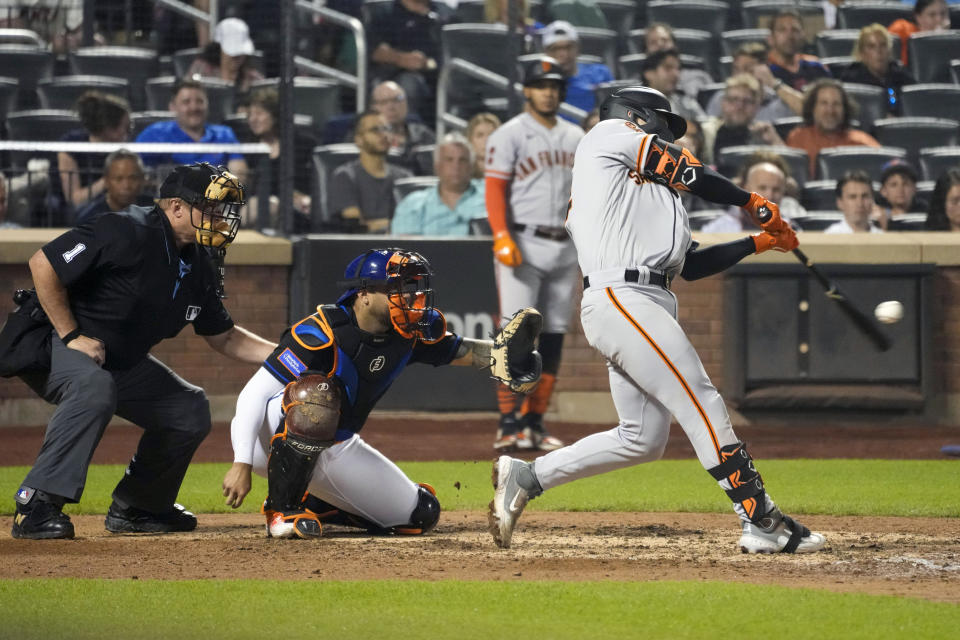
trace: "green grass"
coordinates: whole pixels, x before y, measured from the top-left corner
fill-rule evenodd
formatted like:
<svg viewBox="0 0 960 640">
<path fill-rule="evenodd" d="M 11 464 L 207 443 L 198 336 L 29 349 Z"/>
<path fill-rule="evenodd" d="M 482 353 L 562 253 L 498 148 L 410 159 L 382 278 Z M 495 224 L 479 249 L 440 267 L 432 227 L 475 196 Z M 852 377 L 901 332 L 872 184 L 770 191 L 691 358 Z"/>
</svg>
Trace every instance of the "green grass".
<svg viewBox="0 0 960 640">
<path fill-rule="evenodd" d="M 960 517 L 960 485 L 956 461 L 828 460 L 773 460 L 757 462 L 771 494 L 786 512 L 807 514 Z M 530 504 L 530 510 L 729 512 L 730 502 L 696 460 L 670 460 L 646 464 L 556 487 Z M 491 497 L 490 462 L 435 462 L 401 463 L 401 467 L 415 481 L 429 482 L 436 488 L 444 509 L 484 510 Z M 196 512 L 229 512 L 219 491 L 227 464 L 192 464 L 178 500 Z M 124 472 L 121 465 L 92 465 L 82 503 L 67 507 L 67 513 L 104 513 L 109 505 L 111 491 Z M 14 506 L 12 494 L 26 473 L 28 467 L 0 467 L 0 485 L 10 489 L 0 496 L 0 514 L 12 514 Z M 255 475 L 253 490 L 240 511 L 255 512 L 266 493 L 266 482 Z"/>
<path fill-rule="evenodd" d="M 51 579 L 0 582 L 0 636 L 29 639 L 82 638 L 310 638 L 322 633 L 334 638 L 494 638 L 714 638 L 776 635 L 793 639 L 832 638 L 952 638 L 960 624 L 960 606 L 911 599 L 732 583 L 694 582 L 571 583 L 370 581 L 360 582 L 199 581 L 124 581 Z"/>
</svg>

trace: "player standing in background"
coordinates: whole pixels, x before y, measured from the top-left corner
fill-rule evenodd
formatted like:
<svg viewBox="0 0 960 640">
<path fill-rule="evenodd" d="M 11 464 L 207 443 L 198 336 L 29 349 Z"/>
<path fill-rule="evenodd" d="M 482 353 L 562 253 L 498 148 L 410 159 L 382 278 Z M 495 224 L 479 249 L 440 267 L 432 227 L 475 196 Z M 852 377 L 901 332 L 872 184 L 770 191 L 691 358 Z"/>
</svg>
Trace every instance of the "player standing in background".
<svg viewBox="0 0 960 640">
<path fill-rule="evenodd" d="M 563 338 L 569 326 L 577 275 L 576 252 L 563 226 L 570 190 L 574 153 L 583 133 L 582 129 L 556 116 L 564 96 L 565 76 L 555 59 L 543 56 L 528 63 L 523 72 L 525 110 L 492 133 L 487 141 L 485 183 L 487 212 L 494 238 L 494 261 L 502 326 L 520 308 L 535 307 L 544 314 L 544 330 L 540 337 L 539 350 L 543 358 L 543 374 L 539 384 L 526 398 L 498 385 L 500 421 L 494 447 L 497 451 L 515 448 L 553 450 L 563 446 L 562 442 L 545 431 L 542 420 L 554 387 L 561 358 Z"/>
<path fill-rule="evenodd" d="M 677 319 L 677 299 L 668 287 L 677 273 L 688 281 L 718 273 L 751 254 L 771 249 L 787 251 L 797 247 L 796 235 L 780 217 L 777 206 L 755 193 L 746 192 L 703 164 L 674 141 L 685 133 L 686 122 L 672 111 L 665 95 L 643 86 L 619 89 L 601 105 L 600 120 L 577 148 L 570 211 L 566 224 L 576 248 L 584 280 L 581 319 L 587 341 L 607 358 L 612 397 L 621 421 L 618 426 L 537 458 L 532 464 L 502 455 L 494 465 L 495 498 L 491 504 L 490 527 L 496 544 L 508 548 L 516 521 L 528 500 L 553 487 L 581 478 L 661 458 L 666 445 L 672 416 L 678 420 L 702 464 L 728 494 L 742 523 L 741 550 L 752 553 L 813 552 L 823 547 L 825 538 L 782 514 L 769 496 L 745 446 L 735 435 L 724 404 Z M 690 191 L 710 201 L 745 207 L 764 232 L 698 251 L 678 191 Z"/>
</svg>

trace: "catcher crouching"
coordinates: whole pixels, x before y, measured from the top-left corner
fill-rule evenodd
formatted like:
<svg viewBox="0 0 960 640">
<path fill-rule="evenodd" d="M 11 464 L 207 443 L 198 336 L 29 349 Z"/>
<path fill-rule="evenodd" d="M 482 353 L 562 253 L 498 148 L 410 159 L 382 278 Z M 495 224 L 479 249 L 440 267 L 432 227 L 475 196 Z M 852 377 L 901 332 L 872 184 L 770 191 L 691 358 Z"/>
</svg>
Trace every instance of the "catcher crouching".
<svg viewBox="0 0 960 640">
<path fill-rule="evenodd" d="M 241 391 L 231 429 L 234 463 L 223 480 L 223 493 L 229 506 L 239 507 L 250 490 L 252 471 L 268 478 L 268 495 L 263 506 L 268 537 L 313 539 L 321 536 L 323 523 L 355 527 L 377 534 L 418 535 L 430 531 L 439 520 L 440 505 L 432 486 L 412 481 L 393 463 L 359 436 L 370 412 L 400 373 L 411 364 L 475 366 L 520 392 L 532 389 L 540 378 L 541 359 L 535 348 L 543 322 L 535 308 L 521 309 L 494 340 L 470 340 L 447 331 L 443 314 L 434 307 L 430 263 L 418 253 L 391 248 L 366 251 L 346 265 L 340 298 L 286 329 L 277 347 Z"/>
</svg>

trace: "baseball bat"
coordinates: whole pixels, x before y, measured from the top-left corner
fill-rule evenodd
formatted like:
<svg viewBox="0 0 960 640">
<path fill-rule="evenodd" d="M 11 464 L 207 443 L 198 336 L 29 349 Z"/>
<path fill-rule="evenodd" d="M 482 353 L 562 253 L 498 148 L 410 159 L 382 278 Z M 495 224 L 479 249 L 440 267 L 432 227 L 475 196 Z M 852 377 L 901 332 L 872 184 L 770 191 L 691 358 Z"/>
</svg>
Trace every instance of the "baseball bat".
<svg viewBox="0 0 960 640">
<path fill-rule="evenodd" d="M 880 351 L 887 351 L 891 346 L 891 341 L 880 329 L 873 320 L 856 307 L 840 289 L 836 283 L 828 278 L 798 247 L 791 252 L 803 264 L 825 289 L 826 296 L 838 304 L 840 308 L 862 333 L 866 335 Z M 756 215 L 761 224 L 767 222 L 772 217 L 772 213 L 768 207 L 761 205 L 757 210 Z"/>
</svg>

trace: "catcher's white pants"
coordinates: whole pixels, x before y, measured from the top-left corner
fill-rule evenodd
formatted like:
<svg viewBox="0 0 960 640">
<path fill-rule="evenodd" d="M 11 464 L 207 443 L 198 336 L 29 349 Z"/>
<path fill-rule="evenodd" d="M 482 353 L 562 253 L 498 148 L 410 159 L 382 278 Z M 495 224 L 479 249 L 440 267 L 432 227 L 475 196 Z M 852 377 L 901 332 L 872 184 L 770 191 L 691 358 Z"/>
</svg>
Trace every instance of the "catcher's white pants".
<svg viewBox="0 0 960 640">
<path fill-rule="evenodd" d="M 506 325 L 516 311 L 528 307 L 535 307 L 542 314 L 544 321 L 543 332 L 565 334 L 569 327 L 574 301 L 574 290 L 579 273 L 575 248 L 571 241 L 561 242 L 548 239 L 517 234 L 515 238 L 523 259 L 523 263 L 514 269 L 494 260 L 501 315 L 500 326 Z"/>
<path fill-rule="evenodd" d="M 408 478 L 394 463 L 368 444 L 355 433 L 351 438 L 334 445 L 321 453 L 308 487 L 310 493 L 340 509 L 367 519 L 385 528 L 409 523 L 411 515 L 417 504 L 419 487 Z M 282 393 L 275 396 L 268 402 L 265 416 L 254 452 L 253 471 L 266 478 L 270 439 L 280 424 Z"/>
<path fill-rule="evenodd" d="M 672 414 L 677 419 L 693 446 L 702 465 L 708 469 L 720 463 L 720 448 L 737 442 L 723 400 L 709 379 L 696 352 L 676 319 L 677 305 L 675 296 L 665 289 L 651 285 L 591 281 L 591 287 L 584 292 L 581 307 L 581 319 L 587 341 L 607 358 L 611 393 L 620 421 L 618 427 L 594 434 L 536 459 L 535 470 L 541 486 L 547 489 L 573 480 L 661 458 L 667 442 Z"/>
</svg>

